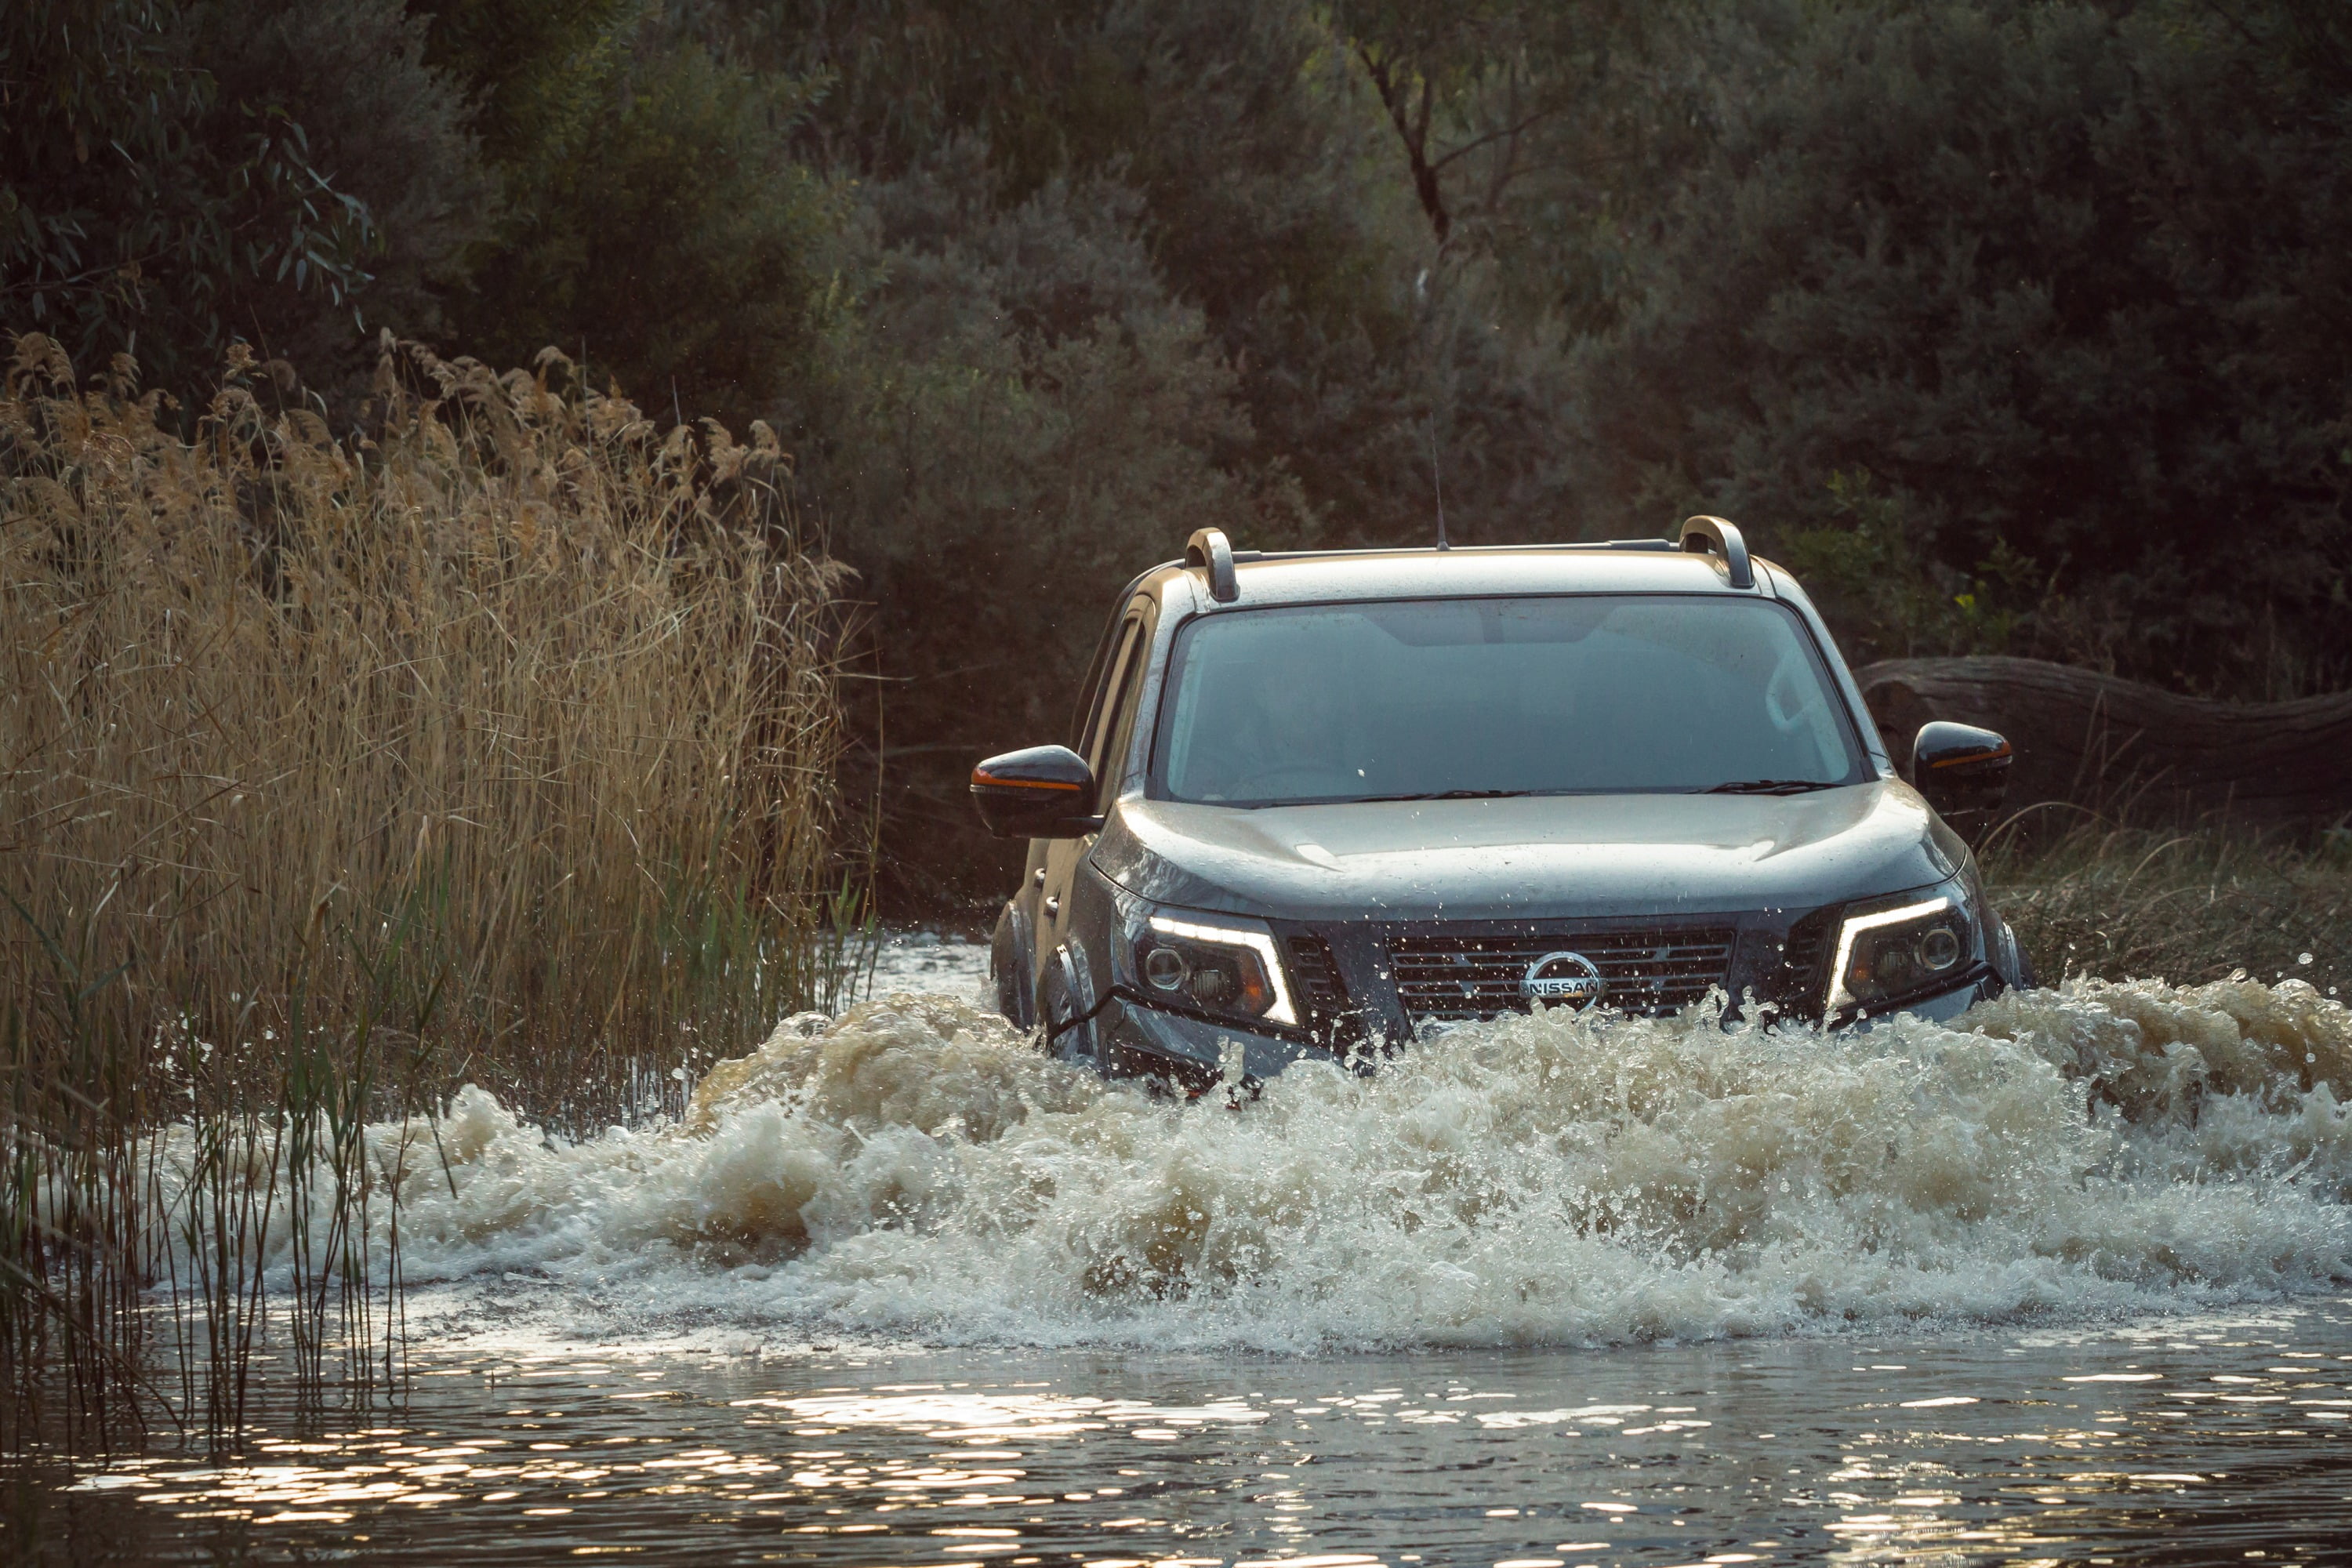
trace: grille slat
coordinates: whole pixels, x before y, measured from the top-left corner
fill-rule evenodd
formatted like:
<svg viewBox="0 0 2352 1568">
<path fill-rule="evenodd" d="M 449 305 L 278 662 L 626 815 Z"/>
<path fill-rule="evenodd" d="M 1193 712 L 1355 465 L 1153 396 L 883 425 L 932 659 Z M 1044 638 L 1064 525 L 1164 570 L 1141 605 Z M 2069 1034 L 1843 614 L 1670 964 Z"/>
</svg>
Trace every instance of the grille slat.
<svg viewBox="0 0 2352 1568">
<path fill-rule="evenodd" d="M 1304 934 L 1289 936 L 1285 942 L 1288 970 L 1299 987 L 1304 1020 L 1312 1036 L 1324 1043 L 1342 1047 L 1362 1039 L 1361 1021 L 1351 1007 L 1345 982 L 1328 942 L 1318 935 Z"/>
<path fill-rule="evenodd" d="M 1407 1016 L 1467 1020 L 1528 1009 L 1518 989 L 1528 965 L 1550 952 L 1576 952 L 1591 961 L 1606 982 L 1605 1005 L 1634 1012 L 1669 1012 L 1703 997 L 1710 987 L 1726 984 L 1737 931 L 1728 926 L 1689 929 L 1455 935 L 1391 934 L 1387 942 L 1390 970 Z"/>
<path fill-rule="evenodd" d="M 1298 981 L 1307 1005 L 1318 1011 L 1337 1011 L 1346 1006 L 1347 992 L 1328 942 L 1318 935 L 1293 935 L 1286 942 L 1290 969 Z"/>
<path fill-rule="evenodd" d="M 1767 982 L 1768 997 L 1786 1012 L 1802 1016 L 1819 1017 L 1829 962 L 1830 933 L 1835 910 L 1825 909 L 1803 917 L 1791 926 L 1781 950 L 1780 966 Z"/>
</svg>

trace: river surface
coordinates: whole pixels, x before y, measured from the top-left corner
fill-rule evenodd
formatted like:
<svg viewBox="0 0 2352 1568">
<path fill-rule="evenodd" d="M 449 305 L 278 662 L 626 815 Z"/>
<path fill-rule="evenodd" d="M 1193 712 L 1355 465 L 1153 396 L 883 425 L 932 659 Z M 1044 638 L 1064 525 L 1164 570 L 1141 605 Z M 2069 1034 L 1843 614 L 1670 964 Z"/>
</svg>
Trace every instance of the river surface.
<svg viewBox="0 0 2352 1568">
<path fill-rule="evenodd" d="M 977 1007 L 980 955 L 969 943 L 905 941 L 886 955 L 877 1000 L 838 1019 L 790 1020 L 762 1050 L 705 1079 L 684 1123 L 562 1144 L 472 1093 L 441 1124 L 448 1162 L 404 1203 L 414 1373 L 405 1396 L 363 1415 L 288 1416 L 233 1463 L 169 1453 L 42 1473 L 7 1513 L 9 1556 L 64 1562 L 530 1562 L 609 1555 L 677 1563 L 1228 1565 L 1906 1563 L 2352 1562 L 2352 1016 L 2306 985 L 2077 986 L 1988 1004 L 1951 1028 L 1905 1020 L 1856 1037 L 1556 1014 L 1453 1030 L 1371 1074 L 1287 1073 L 1257 1099 L 1172 1105 L 1047 1062 Z"/>
</svg>

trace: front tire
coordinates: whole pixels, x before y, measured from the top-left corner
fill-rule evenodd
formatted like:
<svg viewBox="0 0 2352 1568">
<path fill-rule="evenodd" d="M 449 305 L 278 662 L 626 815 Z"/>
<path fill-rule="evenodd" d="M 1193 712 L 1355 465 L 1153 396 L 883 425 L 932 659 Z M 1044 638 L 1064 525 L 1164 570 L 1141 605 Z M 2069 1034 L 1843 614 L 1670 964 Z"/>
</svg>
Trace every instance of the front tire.
<svg viewBox="0 0 2352 1568">
<path fill-rule="evenodd" d="M 1049 1055 L 1070 1065 L 1087 1067 L 1099 1073 L 1104 1070 L 1097 1026 L 1080 1004 L 1069 968 L 1067 952 L 1057 952 L 1048 965 L 1040 1003 L 1040 1012 L 1047 1037 L 1045 1044 Z"/>
</svg>

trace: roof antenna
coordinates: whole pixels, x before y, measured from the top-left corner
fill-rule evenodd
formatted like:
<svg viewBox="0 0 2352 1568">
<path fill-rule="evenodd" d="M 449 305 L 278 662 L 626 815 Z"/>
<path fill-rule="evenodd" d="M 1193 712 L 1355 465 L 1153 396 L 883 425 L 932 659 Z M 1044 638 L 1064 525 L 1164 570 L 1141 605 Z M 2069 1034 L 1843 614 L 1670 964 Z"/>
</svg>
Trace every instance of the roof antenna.
<svg viewBox="0 0 2352 1568">
<path fill-rule="evenodd" d="M 1442 552 L 1450 550 L 1446 531 L 1443 500 L 1442 475 L 1439 465 L 1439 455 L 1434 428 L 1433 412 L 1428 421 L 1429 435 L 1432 457 L 1433 480 L 1435 490 L 1437 533 L 1436 549 Z"/>
</svg>

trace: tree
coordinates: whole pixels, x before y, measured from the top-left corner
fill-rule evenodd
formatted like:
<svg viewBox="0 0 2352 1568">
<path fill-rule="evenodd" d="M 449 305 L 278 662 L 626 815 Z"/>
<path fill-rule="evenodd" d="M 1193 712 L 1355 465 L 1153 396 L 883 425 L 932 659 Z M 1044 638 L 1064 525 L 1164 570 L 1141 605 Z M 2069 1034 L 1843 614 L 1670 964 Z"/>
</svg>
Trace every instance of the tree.
<svg viewBox="0 0 2352 1568">
<path fill-rule="evenodd" d="M 1902 531 L 1948 598 L 1997 578 L 2034 586 L 2013 608 L 2020 652 L 2061 652 L 2165 683 L 2241 695 L 2284 695 L 2352 673 L 2343 567 L 2352 539 L 2352 447 L 2344 426 L 2352 364 L 2341 235 L 2352 204 L 2343 98 L 2284 47 L 2296 34 L 2280 11 L 2261 29 L 2202 6 L 2154 7 L 2120 17 L 2086 5 L 1945 2 L 1901 8 L 1832 7 L 1790 15 L 1759 5 L 1709 39 L 1721 88 L 1714 134 L 1637 242 L 1618 321 L 1575 351 L 1576 456 L 1586 510 L 1717 510 L 1747 521 L 1768 550 L 1807 530 L 1850 528 L 1857 514 L 1831 481 L 1867 471 L 1876 515 Z"/>
<path fill-rule="evenodd" d="M 1140 202 L 1122 189 L 1057 180 L 1007 205 L 976 145 L 953 144 L 916 170 L 870 186 L 839 262 L 857 298 L 827 341 L 826 370 L 806 409 L 799 475 L 803 500 L 828 524 L 834 547 L 859 569 L 887 692 L 887 843 L 921 851 L 887 860 L 893 892 L 915 887 L 924 903 L 998 878 L 1004 849 L 980 832 L 964 787 L 973 760 L 1011 745 L 1066 738 L 1067 707 L 1118 585 L 1202 524 L 1244 531 L 1254 513 L 1283 505 L 1278 474 L 1254 480 L 1223 466 L 1250 436 L 1234 396 L 1234 378 L 1197 310 L 1170 298 L 1138 230 Z"/>
<path fill-rule="evenodd" d="M 315 168 L 365 207 L 369 237 L 362 258 L 366 278 L 352 289 L 350 311 L 320 310 L 292 276 L 240 285 L 226 319 L 267 355 L 289 362 L 310 381 L 350 393 L 365 384 L 375 362 L 378 327 L 409 337 L 436 335 L 445 326 L 443 300 L 463 282 L 472 249 L 490 230 L 497 194 L 467 121 L 467 104 L 458 82 L 425 61 L 425 28 L 396 0 L 203 0 L 189 12 L 183 51 L 207 65 L 224 105 L 270 105 L 303 132 Z"/>
<path fill-rule="evenodd" d="M 1459 221 L 1490 227 L 1508 222 L 1514 190 L 1555 145 L 1545 131 L 1588 108 L 1613 64 L 1613 46 L 1628 42 L 1639 19 L 1646 16 L 1612 0 L 1477 0 L 1465 5 L 1424 0 L 1349 0 L 1332 7 L 1331 23 L 1360 66 L 1396 134 L 1412 191 L 1439 246 L 1448 244 Z"/>
<path fill-rule="evenodd" d="M 234 312 L 241 291 L 286 281 L 303 299 L 345 311 L 369 279 L 365 257 L 375 232 L 366 204 L 317 166 L 309 134 L 278 100 L 223 100 L 213 73 L 185 58 L 189 8 L 172 0 L 23 0 L 0 11 L 0 75 L 9 159 L 0 180 L 0 319 L 60 339 L 80 363 L 104 363 L 112 353 L 138 352 L 152 376 L 184 385 L 205 371 L 239 325 Z"/>
<path fill-rule="evenodd" d="M 626 61 L 649 9 L 647 0 L 410 0 L 409 12 L 427 26 L 426 63 L 465 85 L 473 100 L 469 124 L 493 163 L 509 169 L 548 166 L 560 162 L 598 116 L 609 85 Z"/>
<path fill-rule="evenodd" d="M 475 258 L 470 285 L 450 308 L 459 335 L 475 354 L 516 364 L 549 342 L 582 348 L 593 377 L 613 379 L 656 412 L 718 417 L 740 428 L 756 416 L 776 421 L 809 372 L 824 310 L 815 258 L 838 221 L 830 195 L 790 153 L 790 139 L 814 90 L 806 80 L 728 63 L 693 38 L 645 37 L 604 76 L 582 78 L 584 101 L 532 143 L 510 122 L 494 141 L 510 149 L 499 174 L 509 201 L 498 237 Z"/>
</svg>

